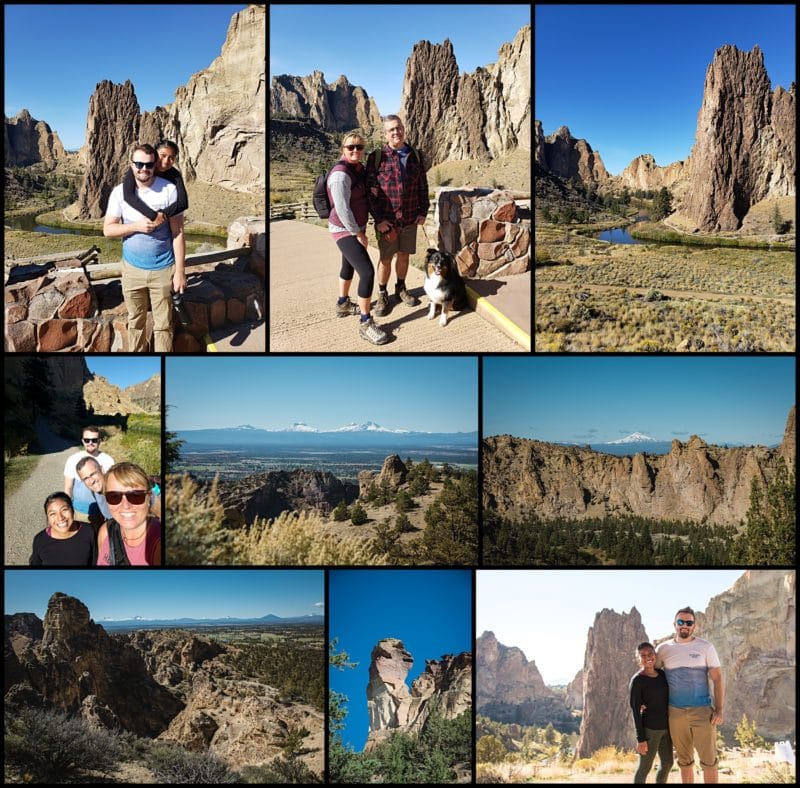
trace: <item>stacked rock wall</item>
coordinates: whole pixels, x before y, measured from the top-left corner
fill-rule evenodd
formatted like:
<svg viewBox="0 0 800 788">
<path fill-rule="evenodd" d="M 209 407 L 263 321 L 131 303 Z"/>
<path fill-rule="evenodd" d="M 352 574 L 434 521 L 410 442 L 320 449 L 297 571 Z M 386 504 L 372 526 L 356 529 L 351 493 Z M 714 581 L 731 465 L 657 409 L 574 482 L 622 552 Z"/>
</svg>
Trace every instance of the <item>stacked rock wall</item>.
<svg viewBox="0 0 800 788">
<path fill-rule="evenodd" d="M 517 206 L 510 192 L 477 188 L 470 190 L 448 189 L 438 189 L 434 219 L 437 230 L 439 249 L 455 256 L 461 275 L 472 278 L 487 278 L 492 276 L 521 273 L 530 270 L 530 227 L 519 222 Z"/>
</svg>

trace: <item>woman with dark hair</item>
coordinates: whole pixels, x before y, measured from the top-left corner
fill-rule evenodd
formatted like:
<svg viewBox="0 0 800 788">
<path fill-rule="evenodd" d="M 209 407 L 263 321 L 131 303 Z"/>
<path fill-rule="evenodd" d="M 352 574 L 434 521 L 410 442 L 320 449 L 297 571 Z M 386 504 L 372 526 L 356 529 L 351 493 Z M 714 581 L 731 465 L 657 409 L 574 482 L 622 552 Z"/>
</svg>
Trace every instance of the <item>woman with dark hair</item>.
<svg viewBox="0 0 800 788">
<path fill-rule="evenodd" d="M 31 558 L 28 563 L 32 566 L 93 566 L 96 559 L 96 543 L 92 526 L 80 523 L 74 519 L 74 509 L 70 496 L 60 491 L 48 496 L 44 503 L 47 527 L 34 536 Z"/>
<path fill-rule="evenodd" d="M 184 212 L 188 207 L 188 198 L 181 173 L 173 166 L 178 157 L 178 149 L 177 144 L 169 140 L 162 140 L 156 147 L 157 157 L 154 171 L 155 175 L 167 179 L 175 185 L 178 193 L 177 202 L 171 205 L 164 211 L 155 212 L 138 197 L 136 181 L 131 168 L 127 168 L 123 183 L 123 196 L 126 203 L 141 213 L 159 226 L 171 216 Z"/>
</svg>

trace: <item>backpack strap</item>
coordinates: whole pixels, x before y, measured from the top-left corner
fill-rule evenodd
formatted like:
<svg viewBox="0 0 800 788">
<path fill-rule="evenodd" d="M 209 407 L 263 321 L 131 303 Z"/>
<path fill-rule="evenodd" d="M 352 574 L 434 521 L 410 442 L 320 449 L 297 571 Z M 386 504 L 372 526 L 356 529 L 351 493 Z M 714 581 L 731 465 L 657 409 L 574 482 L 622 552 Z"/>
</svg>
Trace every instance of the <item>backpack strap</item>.
<svg viewBox="0 0 800 788">
<path fill-rule="evenodd" d="M 121 534 L 121 530 L 117 521 L 113 517 L 106 522 L 109 548 L 109 563 L 113 566 L 130 566 L 130 562 L 127 556 Z"/>
<path fill-rule="evenodd" d="M 160 549 L 161 545 L 160 528 L 160 523 L 157 527 L 154 517 L 148 517 L 146 540 L 147 544 L 146 553 L 146 558 L 148 566 L 153 566 L 157 564 L 155 560 L 157 553 L 160 560 Z"/>
</svg>

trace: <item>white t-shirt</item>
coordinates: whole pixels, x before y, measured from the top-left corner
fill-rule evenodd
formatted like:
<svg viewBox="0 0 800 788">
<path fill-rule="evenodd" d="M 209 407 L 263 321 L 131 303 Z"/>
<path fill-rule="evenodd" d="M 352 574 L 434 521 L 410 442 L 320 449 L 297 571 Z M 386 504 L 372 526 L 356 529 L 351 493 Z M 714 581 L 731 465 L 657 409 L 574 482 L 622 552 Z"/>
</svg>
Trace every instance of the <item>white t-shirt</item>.
<svg viewBox="0 0 800 788">
<path fill-rule="evenodd" d="M 169 220 L 150 233 L 135 233 L 123 239 L 123 259 L 135 267 L 150 270 L 157 270 L 169 267 L 175 262 Z M 164 211 L 171 205 L 177 202 L 177 189 L 174 184 L 167 180 L 156 176 L 149 187 L 137 187 L 138 198 L 155 211 Z M 122 219 L 123 224 L 130 224 L 147 218 L 123 200 L 123 185 L 119 184 L 112 191 L 109 198 L 106 216 Z"/>
<path fill-rule="evenodd" d="M 655 666 L 664 668 L 669 687 L 669 705 L 679 708 L 704 707 L 711 705 L 712 701 L 709 685 L 708 668 L 720 668 L 720 662 L 716 649 L 711 643 L 698 636 L 685 643 L 678 643 L 674 639 L 660 644 L 656 649 L 657 660 Z"/>
<path fill-rule="evenodd" d="M 95 494 L 78 477 L 76 469 L 77 464 L 83 457 L 92 456 L 98 463 L 105 474 L 114 464 L 114 459 L 102 451 L 93 456 L 84 450 L 70 455 L 65 463 L 64 472 L 65 478 L 70 478 L 74 480 L 73 484 L 72 499 L 75 510 L 82 513 L 87 513 L 91 504 L 95 502 Z"/>
</svg>

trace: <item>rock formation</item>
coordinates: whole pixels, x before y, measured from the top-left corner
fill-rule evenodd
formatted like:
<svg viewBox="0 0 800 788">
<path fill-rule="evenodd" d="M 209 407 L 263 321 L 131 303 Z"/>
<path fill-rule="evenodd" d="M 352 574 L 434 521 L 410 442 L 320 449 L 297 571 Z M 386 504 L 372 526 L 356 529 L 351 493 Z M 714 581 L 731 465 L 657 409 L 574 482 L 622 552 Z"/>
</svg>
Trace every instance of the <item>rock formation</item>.
<svg viewBox="0 0 800 788">
<path fill-rule="evenodd" d="M 105 80 L 99 83 L 90 99 L 84 155 L 86 176 L 78 198 L 79 218 L 99 218 L 104 214 L 110 192 L 121 180 L 128 163 L 132 144 L 138 140 L 154 144 L 163 137 L 176 141 L 180 154 L 178 165 L 187 181 L 198 180 L 232 190 L 259 193 L 265 190 L 266 177 L 265 100 L 265 27 L 266 5 L 250 5 L 232 17 L 221 53 L 208 68 L 193 75 L 187 85 L 177 88 L 175 103 L 141 114 L 130 80 L 119 86 Z"/>
<path fill-rule="evenodd" d="M 360 129 L 367 133 L 381 127 L 381 116 L 374 99 L 368 96 L 362 87 L 351 85 L 343 74 L 332 84 L 326 84 L 323 72 L 315 70 L 311 75 L 304 77 L 285 75 L 273 77 L 270 99 L 270 115 L 282 114 L 313 120 L 323 131 L 342 132 Z"/>
<path fill-rule="evenodd" d="M 759 734 L 771 740 L 794 739 L 796 735 L 796 575 L 794 571 L 778 570 L 749 570 L 728 590 L 710 600 L 705 611 L 697 615 L 699 636 L 713 643 L 719 655 L 725 683 L 725 714 L 723 731 L 730 736 L 744 715 L 756 723 Z"/>
<path fill-rule="evenodd" d="M 795 84 L 787 92 L 779 86 L 773 94 L 760 49 L 756 44 L 751 52 L 743 52 L 729 44 L 719 48 L 707 70 L 702 103 L 698 116 L 695 143 L 691 154 L 690 183 L 682 209 L 700 229 L 710 231 L 737 230 L 752 205 L 762 199 L 795 194 L 796 136 Z"/>
<path fill-rule="evenodd" d="M 559 696 L 547 687 L 534 661 L 528 661 L 521 649 L 504 645 L 498 642 L 493 632 L 486 631 L 478 638 L 476 644 L 476 712 L 499 722 L 526 725 L 545 725 L 551 721 L 555 726 L 570 722 L 570 713 Z"/>
<path fill-rule="evenodd" d="M 477 159 L 482 160 L 493 159 L 518 148 L 529 151 L 531 124 L 531 26 L 527 25 L 520 29 L 511 43 L 505 43 L 499 50 L 497 63 L 460 75 L 452 45 L 447 38 L 441 45 L 422 41 L 415 45 L 407 62 L 402 91 L 400 116 L 404 118 L 408 140 L 423 152 L 428 167 L 446 160 Z"/>
<path fill-rule="evenodd" d="M 664 167 L 656 165 L 654 157 L 650 154 L 643 154 L 632 160 L 619 177 L 620 184 L 634 190 L 654 190 L 664 187 L 671 188 L 678 181 L 686 177 L 687 165 L 685 161 L 678 161 Z"/>
<path fill-rule="evenodd" d="M 144 408 L 135 403 L 128 395 L 101 375 L 93 374 L 83 387 L 83 396 L 87 409 L 96 414 L 107 415 L 138 413 L 145 412 Z"/>
<path fill-rule="evenodd" d="M 759 446 L 726 449 L 708 445 L 697 436 L 684 443 L 674 439 L 670 452 L 664 455 L 638 454 L 632 457 L 619 457 L 596 452 L 591 449 L 517 438 L 508 435 L 485 438 L 483 446 L 484 506 L 511 520 L 533 514 L 543 518 L 564 517 L 578 519 L 630 514 L 651 518 L 677 518 L 711 523 L 738 524 L 748 511 L 752 478 L 767 482 L 773 477 L 777 458 L 782 455 L 791 468 L 795 460 L 794 410 L 789 415 L 784 442 L 776 449 Z"/>
<path fill-rule="evenodd" d="M 565 703 L 568 708 L 579 710 L 583 709 L 583 670 L 581 669 L 576 674 L 572 681 L 567 685 Z"/>
<path fill-rule="evenodd" d="M 67 155 L 58 136 L 47 123 L 33 118 L 26 108 L 12 118 L 4 117 L 4 166 L 27 166 L 41 162 L 52 167 L 60 160 L 66 159 Z"/>
<path fill-rule="evenodd" d="M 388 485 L 389 489 L 395 492 L 405 483 L 408 472 L 407 467 L 397 454 L 386 457 L 381 469 L 377 474 L 373 471 L 366 470 L 360 472 L 358 476 L 359 484 L 359 496 L 365 495 L 373 484 L 379 488 L 384 484 Z"/>
<path fill-rule="evenodd" d="M 127 396 L 132 402 L 146 412 L 157 413 L 161 410 L 161 378 L 160 374 L 156 374 L 147 380 L 127 387 L 123 390 L 123 394 Z"/>
<path fill-rule="evenodd" d="M 648 639 L 638 611 L 634 606 L 629 613 L 617 613 L 612 610 L 604 609 L 596 615 L 593 626 L 589 629 L 583 671 L 584 693 L 584 706 L 577 752 L 579 758 L 590 757 L 597 749 L 612 744 L 622 749 L 632 749 L 636 744 L 629 703 L 629 683 L 637 668 L 635 649 L 638 644 Z"/>
<path fill-rule="evenodd" d="M 395 733 L 420 733 L 435 706 L 446 719 L 453 719 L 471 708 L 472 680 L 472 655 L 466 651 L 458 655 L 445 655 L 439 660 L 426 660 L 426 669 L 412 682 L 410 691 L 406 683 L 406 677 L 413 664 L 413 658 L 399 639 L 387 638 L 378 642 L 372 651 L 367 690 L 367 701 L 370 723 L 365 751 L 371 750 Z"/>
<path fill-rule="evenodd" d="M 535 122 L 535 161 L 542 170 L 564 179 L 577 178 L 586 184 L 600 184 L 606 182 L 609 177 L 598 151 L 594 151 L 586 140 L 574 138 L 567 126 L 562 126 L 554 133 L 545 138 L 540 120 Z"/>
</svg>

